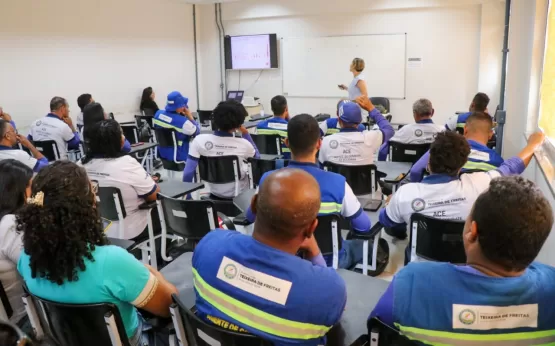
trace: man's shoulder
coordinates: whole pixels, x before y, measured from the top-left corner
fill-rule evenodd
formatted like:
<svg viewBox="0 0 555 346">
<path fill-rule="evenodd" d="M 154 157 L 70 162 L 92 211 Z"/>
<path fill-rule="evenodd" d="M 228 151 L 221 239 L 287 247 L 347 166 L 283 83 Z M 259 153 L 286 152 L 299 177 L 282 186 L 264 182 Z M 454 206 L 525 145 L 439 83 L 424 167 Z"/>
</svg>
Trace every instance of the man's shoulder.
<svg viewBox="0 0 555 346">
<path fill-rule="evenodd" d="M 438 273 L 450 272 L 454 271 L 454 265 L 449 263 L 439 262 L 411 262 L 401 270 L 395 275 L 395 279 L 396 283 L 398 283 L 406 280 L 411 281 L 415 279 L 420 280 L 426 280 L 427 277 L 434 277 L 438 275 Z"/>
<path fill-rule="evenodd" d="M 213 247 L 215 243 L 219 242 L 223 243 L 227 243 L 233 239 L 244 237 L 241 233 L 234 231 L 220 229 L 216 229 L 207 233 L 201 240 L 197 245 L 197 249 L 202 249 L 202 247 L 209 243 L 210 243 L 209 247 Z"/>
</svg>

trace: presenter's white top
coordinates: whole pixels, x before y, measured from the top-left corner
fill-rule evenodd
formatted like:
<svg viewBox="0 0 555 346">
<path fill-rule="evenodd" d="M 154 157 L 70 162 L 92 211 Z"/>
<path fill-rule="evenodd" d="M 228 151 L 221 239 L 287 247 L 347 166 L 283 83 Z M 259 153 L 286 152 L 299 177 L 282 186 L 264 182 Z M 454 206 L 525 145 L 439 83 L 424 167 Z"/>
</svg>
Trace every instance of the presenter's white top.
<svg viewBox="0 0 555 346">
<path fill-rule="evenodd" d="M 130 156 L 126 155 L 121 157 L 109 159 L 103 158 L 96 158 L 84 165 L 83 166 L 91 180 L 97 181 L 100 187 L 114 187 L 119 189 L 121 193 L 126 212 L 125 223 L 125 228 L 123 234 L 123 239 L 130 239 L 136 237 L 141 234 L 146 227 L 148 222 L 148 214 L 151 210 L 140 210 L 138 206 L 145 202 L 144 197 L 148 196 L 156 190 L 157 186 L 151 177 L 137 160 Z M 111 227 L 107 231 L 107 236 L 115 238 L 120 238 L 119 231 L 120 221 L 112 223 Z"/>
<path fill-rule="evenodd" d="M 237 156 L 240 160 L 240 175 L 239 192 L 248 188 L 248 179 L 247 174 L 248 170 L 247 159 L 255 156 L 256 151 L 252 144 L 247 140 L 241 137 L 234 137 L 228 133 L 217 131 L 213 134 L 201 134 L 194 139 L 189 148 L 189 156 L 198 159 L 202 156 L 208 157 L 225 156 Z M 233 198 L 235 194 L 235 182 L 223 184 L 211 184 L 207 183 L 212 194 L 222 198 Z"/>
<path fill-rule="evenodd" d="M 346 165 L 366 165 L 373 164 L 375 156 L 383 141 L 383 133 L 379 130 L 364 131 L 360 132 L 355 129 L 341 129 L 340 132 L 323 138 L 323 142 L 319 154 L 319 160 L 322 164 L 327 161 L 337 164 Z"/>
<path fill-rule="evenodd" d="M 412 123 L 404 126 L 396 132 L 390 141 L 407 144 L 424 144 L 433 142 L 437 133 L 445 130 L 445 127 L 441 125 L 432 123 Z"/>
<path fill-rule="evenodd" d="M 60 160 L 64 160 L 68 158 L 67 151 L 67 142 L 73 139 L 75 135 L 67 124 L 59 118 L 53 115 L 46 115 L 48 116 L 35 121 L 31 126 L 28 134 L 32 136 L 33 141 L 44 141 L 51 140 L 55 141 L 59 152 Z"/>
<path fill-rule="evenodd" d="M 358 76 L 354 77 L 354 78 L 348 88 L 349 100 L 354 100 L 358 97 L 362 95 L 362 94 L 357 84 L 359 80 L 363 80 L 364 81 L 365 79 L 364 75 L 360 74 Z"/>
</svg>

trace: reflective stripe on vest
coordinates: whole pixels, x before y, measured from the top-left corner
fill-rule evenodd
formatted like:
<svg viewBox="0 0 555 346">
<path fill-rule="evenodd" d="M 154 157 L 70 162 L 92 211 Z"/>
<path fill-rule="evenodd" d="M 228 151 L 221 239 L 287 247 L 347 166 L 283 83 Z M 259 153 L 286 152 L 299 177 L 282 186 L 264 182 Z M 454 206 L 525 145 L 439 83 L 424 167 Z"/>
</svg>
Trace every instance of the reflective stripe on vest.
<svg viewBox="0 0 555 346">
<path fill-rule="evenodd" d="M 285 130 L 269 129 L 263 128 L 265 129 L 257 129 L 257 134 L 266 135 L 278 135 L 285 138 L 287 137 L 287 131 Z"/>
<path fill-rule="evenodd" d="M 342 205 L 334 202 L 321 202 L 320 211 L 319 209 L 319 214 L 328 214 L 341 213 Z"/>
<path fill-rule="evenodd" d="M 281 318 L 270 314 L 247 305 L 229 296 L 207 284 L 198 273 L 195 268 L 192 268 L 194 282 L 194 286 L 200 297 L 209 303 L 215 308 L 224 314 L 247 326 L 254 328 L 263 332 L 285 338 L 306 340 L 323 337 L 328 332 L 331 327 L 293 321 Z"/>
<path fill-rule="evenodd" d="M 465 127 L 465 123 L 457 123 L 457 128 L 464 128 Z"/>
<path fill-rule="evenodd" d="M 178 146 L 182 146 L 183 142 L 184 141 L 179 141 L 177 142 Z"/>
<path fill-rule="evenodd" d="M 328 128 L 326 134 L 327 135 L 338 133 L 340 132 L 340 129 L 334 128 Z"/>
<path fill-rule="evenodd" d="M 439 345 L 443 346 L 447 345 L 460 346 L 478 346 L 482 345 L 493 346 L 517 346 L 540 345 L 555 345 L 555 330 L 531 332 L 525 332 L 501 334 L 477 334 L 457 333 L 429 330 L 411 327 L 404 327 L 397 323 L 394 325 L 400 330 L 402 334 L 413 340 L 417 340 L 430 345 Z"/>
<path fill-rule="evenodd" d="M 477 170 L 488 171 L 497 169 L 497 167 L 493 165 L 489 164 L 485 162 L 479 162 L 467 161 L 467 162 L 463 167 L 464 169 L 471 170 Z"/>
<path fill-rule="evenodd" d="M 175 130 L 176 131 L 182 133 L 183 129 L 169 124 L 164 122 L 157 119 L 153 119 L 153 125 L 157 125 L 164 128 L 169 129 Z"/>
</svg>

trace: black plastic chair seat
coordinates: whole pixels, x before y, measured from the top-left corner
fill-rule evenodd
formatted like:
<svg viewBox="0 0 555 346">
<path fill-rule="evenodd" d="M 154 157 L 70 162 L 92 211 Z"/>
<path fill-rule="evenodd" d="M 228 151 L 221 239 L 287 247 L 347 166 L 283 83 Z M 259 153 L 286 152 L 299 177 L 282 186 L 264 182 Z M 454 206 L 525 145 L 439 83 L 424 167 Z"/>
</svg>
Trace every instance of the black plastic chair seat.
<svg viewBox="0 0 555 346">
<path fill-rule="evenodd" d="M 466 256 L 462 236 L 464 226 L 464 222 L 460 222 L 433 218 L 425 215 L 416 213 L 411 216 L 411 230 L 417 229 L 416 248 L 416 255 L 426 260 L 442 262 L 448 262 L 456 264 L 461 264 L 466 263 Z M 409 245 L 412 246 L 412 236 Z"/>
<path fill-rule="evenodd" d="M 417 144 L 408 144 L 391 141 L 389 142 L 390 150 L 390 161 L 397 162 L 404 162 L 415 163 L 425 154 L 430 150 L 431 143 Z"/>
</svg>

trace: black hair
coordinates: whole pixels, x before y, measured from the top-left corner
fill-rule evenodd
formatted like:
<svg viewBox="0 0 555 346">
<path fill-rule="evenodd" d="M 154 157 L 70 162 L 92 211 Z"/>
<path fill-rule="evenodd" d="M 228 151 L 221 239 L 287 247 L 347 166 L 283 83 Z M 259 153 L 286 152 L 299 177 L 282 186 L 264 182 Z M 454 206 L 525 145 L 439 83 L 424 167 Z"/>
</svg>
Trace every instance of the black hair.
<svg viewBox="0 0 555 346">
<path fill-rule="evenodd" d="M 470 127 L 474 127 L 475 122 L 476 123 L 483 123 L 485 129 L 486 127 L 490 132 L 493 127 L 493 121 L 490 115 L 483 112 L 476 111 L 471 113 L 471 115 L 467 118 L 465 126 Z"/>
<path fill-rule="evenodd" d="M 245 119 L 248 115 L 246 110 L 243 105 L 235 100 L 228 100 L 219 103 L 213 112 L 213 121 L 216 128 L 218 130 L 227 132 L 231 130 L 239 128 L 244 123 Z"/>
<path fill-rule="evenodd" d="M 508 270 L 520 271 L 525 269 L 537 256 L 548 236 L 553 225 L 553 211 L 549 202 L 534 183 L 519 176 L 497 178 L 492 180 L 488 189 L 477 198 L 471 213 L 471 219 L 476 222 L 478 231 L 478 241 L 483 254 L 486 258 Z"/>
<path fill-rule="evenodd" d="M 431 144 L 429 164 L 432 173 L 439 174 L 447 174 L 452 176 L 456 176 L 467 161 L 468 156 L 470 153 L 470 147 L 466 139 L 461 135 L 457 133 L 449 131 L 437 133 L 435 141 Z"/>
<path fill-rule="evenodd" d="M 32 278 L 44 278 L 61 286 L 66 281 L 78 281 L 78 272 L 86 270 L 85 259 L 94 261 L 92 254 L 97 246 L 107 245 L 108 241 L 103 231 L 102 223 L 96 205 L 95 196 L 91 188 L 85 169 L 70 161 L 57 161 L 42 169 L 33 180 L 32 187 L 33 197 L 42 192 L 43 196 L 43 204 L 33 203 L 27 203 L 17 214 L 17 230 L 23 233 L 23 245 L 25 253 L 30 256 L 30 265 Z"/>
<path fill-rule="evenodd" d="M 64 98 L 56 96 L 57 97 L 52 98 L 50 102 L 50 111 L 56 111 L 60 109 L 61 107 L 66 106 L 67 106 L 67 102 Z"/>
<path fill-rule="evenodd" d="M 82 94 L 77 98 L 77 102 L 78 106 L 81 110 L 83 113 L 85 106 L 87 106 L 90 102 L 91 104 L 92 96 L 91 94 L 90 94 Z"/>
<path fill-rule="evenodd" d="M 8 159 L 0 161 L 0 197 L 0 220 L 5 216 L 9 214 L 13 214 L 25 204 L 26 198 L 26 189 L 33 176 L 33 170 L 19 161 L 12 159 Z"/>
<path fill-rule="evenodd" d="M 152 87 L 148 87 L 143 90 L 141 98 L 140 108 L 143 109 L 143 106 L 151 100 L 151 96 L 153 92 L 153 88 Z"/>
<path fill-rule="evenodd" d="M 473 101 L 474 107 L 474 111 L 484 112 L 487 108 L 490 101 L 490 98 L 485 93 L 479 92 L 474 97 L 472 103 Z"/>
<path fill-rule="evenodd" d="M 121 149 L 122 129 L 117 121 L 111 119 L 107 119 L 96 123 L 86 129 L 88 135 L 85 138 L 85 147 L 86 154 L 82 161 L 83 165 L 98 157 L 107 158 L 117 158 L 126 155 Z"/>
<path fill-rule="evenodd" d="M 83 138 L 86 139 L 89 135 L 93 125 L 105 119 L 105 113 L 103 108 L 101 104 L 95 102 L 89 104 L 84 107 L 83 114 Z"/>
<path fill-rule="evenodd" d="M 287 101 L 285 97 L 281 95 L 279 95 L 272 98 L 271 102 L 271 106 L 272 112 L 276 115 L 280 116 L 284 114 L 287 107 Z"/>
<path fill-rule="evenodd" d="M 293 155 L 303 155 L 308 154 L 313 151 L 318 141 L 321 137 L 320 130 L 318 123 L 314 117 L 308 114 L 299 114 L 294 117 L 288 122 L 287 133 L 290 149 Z"/>
<path fill-rule="evenodd" d="M 6 133 L 8 129 L 8 126 L 6 125 L 10 124 L 10 122 L 3 119 L 0 119 L 0 141 L 4 139 L 3 138 Z"/>
</svg>

